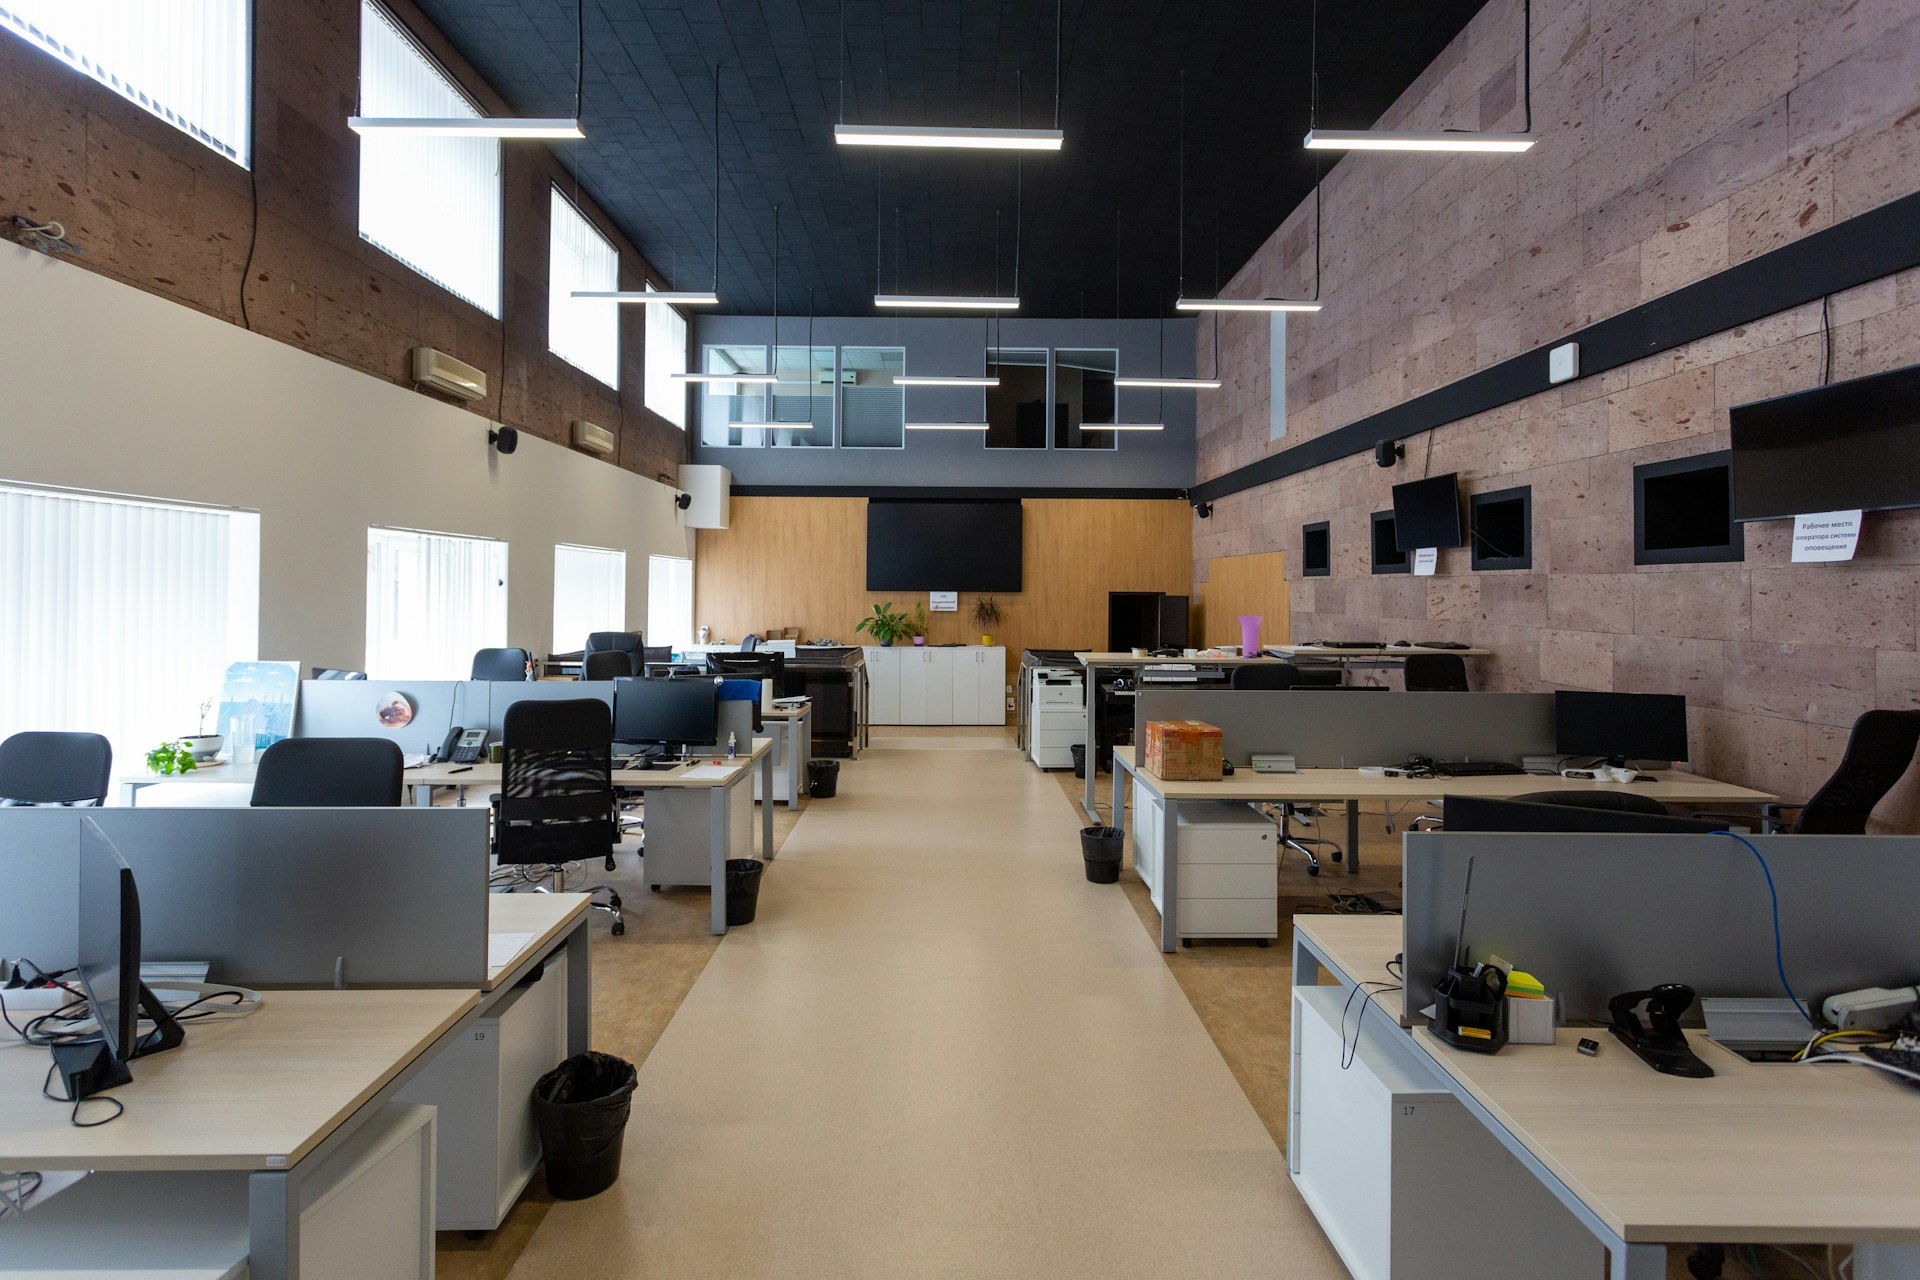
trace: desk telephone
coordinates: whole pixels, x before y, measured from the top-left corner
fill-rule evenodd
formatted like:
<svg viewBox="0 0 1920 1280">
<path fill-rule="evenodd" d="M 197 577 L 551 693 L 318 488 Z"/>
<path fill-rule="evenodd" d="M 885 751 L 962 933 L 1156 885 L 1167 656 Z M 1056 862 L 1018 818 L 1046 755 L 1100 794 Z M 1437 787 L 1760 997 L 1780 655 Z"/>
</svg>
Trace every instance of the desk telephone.
<svg viewBox="0 0 1920 1280">
<path fill-rule="evenodd" d="M 486 732 L 484 728 L 467 729 L 457 726 L 451 728 L 438 753 L 438 758 L 444 762 L 463 764 L 477 763 L 486 747 Z"/>
</svg>

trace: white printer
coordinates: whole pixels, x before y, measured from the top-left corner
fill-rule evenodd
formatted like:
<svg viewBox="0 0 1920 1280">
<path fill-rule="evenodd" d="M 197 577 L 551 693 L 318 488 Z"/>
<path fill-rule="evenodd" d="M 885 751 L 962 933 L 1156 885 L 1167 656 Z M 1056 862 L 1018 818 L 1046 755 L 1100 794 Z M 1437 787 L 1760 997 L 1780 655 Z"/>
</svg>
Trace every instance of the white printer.
<svg viewBox="0 0 1920 1280">
<path fill-rule="evenodd" d="M 1035 666 L 1028 669 L 1028 705 L 1030 709 L 1029 754 L 1032 762 L 1042 769 L 1064 769 L 1072 767 L 1071 746 L 1085 739 L 1084 674 L 1077 667 Z"/>
</svg>

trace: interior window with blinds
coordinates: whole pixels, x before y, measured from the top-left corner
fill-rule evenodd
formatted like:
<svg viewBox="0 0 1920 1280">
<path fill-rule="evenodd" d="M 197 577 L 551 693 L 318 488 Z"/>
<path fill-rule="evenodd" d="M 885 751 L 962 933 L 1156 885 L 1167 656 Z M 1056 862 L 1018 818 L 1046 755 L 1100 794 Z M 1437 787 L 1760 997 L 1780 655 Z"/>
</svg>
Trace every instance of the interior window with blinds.
<svg viewBox="0 0 1920 1280">
<path fill-rule="evenodd" d="M 693 562 L 689 558 L 654 555 L 649 557 L 648 592 L 648 610 L 645 634 L 648 646 L 668 646 L 677 650 L 693 642 Z"/>
<path fill-rule="evenodd" d="M 589 633 L 599 631 L 625 631 L 625 597 L 626 555 L 624 551 L 566 544 L 555 546 L 554 572 L 552 652 L 572 652 L 583 649 Z"/>
<path fill-rule="evenodd" d="M 610 387 L 618 387 L 619 359 L 619 304 L 611 300 L 572 297 L 574 290 L 611 291 L 618 289 L 618 251 L 557 187 L 550 190 L 549 350 Z"/>
<path fill-rule="evenodd" d="M 116 774 L 144 771 L 144 753 L 163 742 L 199 732 L 201 703 L 218 697 L 227 664 L 258 659 L 259 583 L 259 514 L 0 484 L 0 677 L 0 738 L 28 729 L 101 733 L 112 742 Z M 224 731 L 209 716 L 206 732 Z"/>
<path fill-rule="evenodd" d="M 498 139 L 421 136 L 390 132 L 360 136 L 360 235 L 407 266 L 493 316 L 501 315 L 501 147 Z M 359 115 L 374 117 L 478 118 L 482 113 L 384 7 L 371 0 L 362 0 Z"/>
<path fill-rule="evenodd" d="M 686 319 L 671 305 L 650 302 L 646 305 L 644 406 L 684 430 L 686 426 L 688 397 L 686 384 L 673 376 L 687 372 L 688 333 Z M 658 292 L 650 282 L 646 287 L 648 292 Z"/>
<path fill-rule="evenodd" d="M 368 535 L 366 670 L 371 678 L 467 680 L 476 650 L 507 645 L 507 543 L 495 540 L 372 526 Z"/>
<path fill-rule="evenodd" d="M 89 76 L 243 167 L 250 165 L 250 0 L 0 0 L 0 30 L 8 31 Z"/>
</svg>

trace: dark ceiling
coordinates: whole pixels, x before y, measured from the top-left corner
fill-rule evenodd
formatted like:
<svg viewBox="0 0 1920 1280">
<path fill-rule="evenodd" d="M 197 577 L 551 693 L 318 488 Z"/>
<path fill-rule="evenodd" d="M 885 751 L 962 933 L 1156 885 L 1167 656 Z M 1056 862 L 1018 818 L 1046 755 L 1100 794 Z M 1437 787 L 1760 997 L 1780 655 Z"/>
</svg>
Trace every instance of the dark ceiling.
<svg viewBox="0 0 1920 1280">
<path fill-rule="evenodd" d="M 722 63 L 721 311 L 763 315 L 772 308 L 773 205 L 781 206 L 780 311 L 839 315 L 871 314 L 879 246 L 885 292 L 986 293 L 995 290 L 995 210 L 999 210 L 999 289 L 1012 292 L 1018 206 L 1022 315 L 1103 317 L 1115 314 L 1115 218 L 1121 219 L 1121 314 L 1150 317 L 1169 308 L 1178 278 L 1178 72 L 1186 69 L 1186 283 L 1190 293 L 1213 292 L 1216 230 L 1221 280 L 1243 263 L 1313 184 L 1313 162 L 1300 143 L 1308 122 L 1311 0 L 1065 0 L 1060 111 L 1064 150 L 1024 157 L 1024 201 L 1016 201 L 1016 154 L 845 148 L 832 141 L 842 93 L 841 0 L 586 0 L 585 142 L 555 144 L 581 184 L 678 289 L 712 281 L 712 62 Z M 1015 76 L 1023 73 L 1026 124 L 1053 123 L 1055 5 L 1047 0 L 845 0 L 845 120 L 851 123 L 1013 125 L 1021 119 Z M 1319 23 L 1322 125 L 1367 127 L 1463 27 L 1484 0 L 1323 0 Z M 519 114 L 571 115 L 578 13 L 575 0 L 419 0 L 420 6 Z"/>
</svg>

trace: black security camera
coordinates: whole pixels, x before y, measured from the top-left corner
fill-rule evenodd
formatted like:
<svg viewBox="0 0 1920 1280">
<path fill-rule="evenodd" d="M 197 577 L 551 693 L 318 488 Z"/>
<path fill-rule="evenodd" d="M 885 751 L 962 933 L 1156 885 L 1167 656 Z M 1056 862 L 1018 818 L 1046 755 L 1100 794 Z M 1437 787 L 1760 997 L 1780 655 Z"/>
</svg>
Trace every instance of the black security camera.
<svg viewBox="0 0 1920 1280">
<path fill-rule="evenodd" d="M 692 503 L 692 497 L 690 493 L 684 492 L 676 493 L 675 502 L 676 509 L 685 510 L 689 509 Z"/>
<path fill-rule="evenodd" d="M 1213 504 L 1205 501 L 1195 501 L 1193 506 L 1196 516 L 1201 519 L 1209 519 L 1213 513 Z"/>
<path fill-rule="evenodd" d="M 517 448 L 519 434 L 516 428 L 504 425 L 495 430 L 489 430 L 489 443 L 502 455 L 512 454 Z"/>
</svg>

